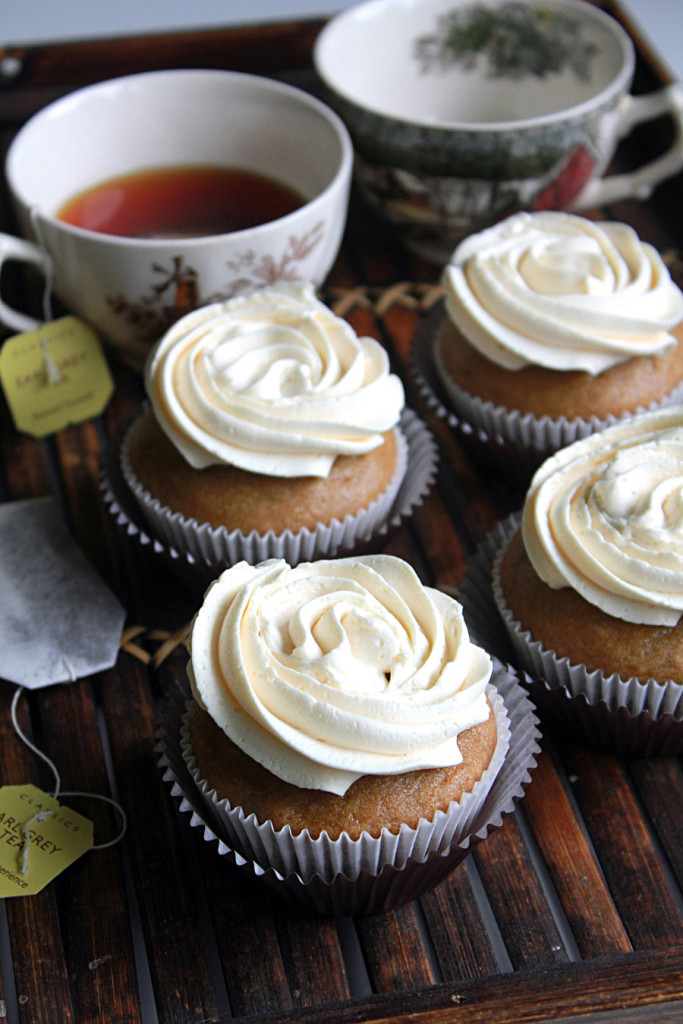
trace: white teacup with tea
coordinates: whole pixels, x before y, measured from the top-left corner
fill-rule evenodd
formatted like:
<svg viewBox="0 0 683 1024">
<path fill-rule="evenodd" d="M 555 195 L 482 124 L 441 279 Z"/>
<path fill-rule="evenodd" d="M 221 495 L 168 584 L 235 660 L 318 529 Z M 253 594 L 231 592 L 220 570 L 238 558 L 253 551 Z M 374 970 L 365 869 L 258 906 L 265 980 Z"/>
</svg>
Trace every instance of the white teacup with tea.
<svg viewBox="0 0 683 1024">
<path fill-rule="evenodd" d="M 35 263 L 64 307 L 86 321 L 130 363 L 140 366 L 150 346 L 174 320 L 195 307 L 281 280 L 302 279 L 322 284 L 337 255 L 346 221 L 353 149 L 343 123 L 326 105 L 299 89 L 258 76 L 225 71 L 173 70 L 127 76 L 83 88 L 42 109 L 18 132 L 7 153 L 6 175 L 22 238 L 0 234 L 0 265 L 7 260 Z M 14 332 L 35 329 L 39 321 L 0 299 L 0 320 Z"/>
</svg>

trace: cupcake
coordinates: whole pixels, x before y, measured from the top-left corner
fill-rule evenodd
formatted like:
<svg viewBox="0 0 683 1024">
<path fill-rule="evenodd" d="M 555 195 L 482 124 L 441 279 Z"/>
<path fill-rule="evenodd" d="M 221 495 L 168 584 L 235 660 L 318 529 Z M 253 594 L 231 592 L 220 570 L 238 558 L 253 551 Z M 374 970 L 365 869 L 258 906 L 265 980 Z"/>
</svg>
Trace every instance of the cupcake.
<svg viewBox="0 0 683 1024">
<path fill-rule="evenodd" d="M 593 221 L 561 212 L 520 213 L 461 242 L 443 273 L 445 313 L 439 320 L 434 341 L 435 373 L 458 420 L 500 444 L 504 455 L 509 444 L 528 454 L 533 469 L 551 452 L 631 414 L 675 401 L 683 376 L 683 297 L 656 250 L 625 224 Z"/>
<path fill-rule="evenodd" d="M 278 559 L 252 566 L 243 562 L 226 570 L 209 588 L 192 627 L 188 671 L 193 697 L 183 728 L 182 744 L 187 767 L 223 840 L 263 870 L 273 869 L 283 877 L 293 873 L 306 884 L 316 877 L 331 885 L 338 876 L 356 880 L 364 871 L 376 875 L 387 865 L 402 870 L 410 859 L 442 854 L 468 835 L 502 766 L 511 737 L 504 701 L 491 684 L 492 660 L 470 641 L 458 603 L 438 591 L 423 587 L 412 569 L 400 559 L 382 554 L 305 563 L 293 568 Z"/>
<path fill-rule="evenodd" d="M 176 550 L 211 563 L 251 556 L 244 546 L 246 537 L 271 539 L 259 549 L 260 558 L 284 555 L 277 538 L 306 536 L 308 557 L 317 557 L 340 544 L 368 538 L 385 522 L 407 469 L 407 444 L 399 423 L 405 400 L 400 379 L 390 372 L 387 353 L 375 339 L 357 336 L 351 327 L 316 298 L 311 284 L 276 286 L 199 309 L 175 323 L 152 351 L 144 375 L 150 406 L 131 426 L 122 446 L 122 471 L 138 501 L 151 533 Z"/>
<path fill-rule="evenodd" d="M 680 625 L 683 602 L 683 406 L 674 406 L 632 417 L 555 453 L 535 474 L 525 500 L 520 524 L 501 547 L 493 565 L 493 591 L 521 667 L 551 688 L 593 705 L 603 701 L 610 710 L 626 709 L 630 721 L 623 728 L 643 731 L 642 713 L 650 723 L 667 718 L 659 727 L 679 736 L 683 710 L 683 631 Z"/>
</svg>

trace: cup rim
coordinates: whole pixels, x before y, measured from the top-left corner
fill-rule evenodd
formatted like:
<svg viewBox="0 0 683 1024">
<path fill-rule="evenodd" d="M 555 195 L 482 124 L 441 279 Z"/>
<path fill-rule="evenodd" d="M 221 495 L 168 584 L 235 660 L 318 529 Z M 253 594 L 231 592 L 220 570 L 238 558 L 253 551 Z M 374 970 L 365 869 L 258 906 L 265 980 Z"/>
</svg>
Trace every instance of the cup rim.
<svg viewBox="0 0 683 1024">
<path fill-rule="evenodd" d="M 379 105 L 366 102 L 345 88 L 338 76 L 333 76 L 326 67 L 326 51 L 332 45 L 336 36 L 359 19 L 395 6 L 398 0 L 362 0 L 330 19 L 316 38 L 313 49 L 313 63 L 318 76 L 329 91 L 345 104 L 360 112 L 397 125 L 428 130 L 431 134 L 474 133 L 498 133 L 551 127 L 580 118 L 588 112 L 602 107 L 629 85 L 635 68 L 635 50 L 632 40 L 622 25 L 613 17 L 587 0 L 544 0 L 548 5 L 573 11 L 592 19 L 612 34 L 621 47 L 624 59 L 621 67 L 610 83 L 588 99 L 560 110 L 536 116 L 492 121 L 435 120 L 401 115 Z M 420 0 L 399 0 L 399 6 L 408 6 Z M 498 5 L 495 1 L 489 5 L 493 7 Z"/>
<path fill-rule="evenodd" d="M 261 75 L 224 69 L 194 68 L 178 68 L 139 72 L 98 81 L 69 92 L 36 111 L 17 132 L 7 149 L 4 166 L 8 188 L 15 202 L 27 211 L 32 222 L 46 223 L 67 234 L 109 246 L 137 247 L 155 249 L 182 241 L 183 248 L 191 249 L 209 244 L 219 245 L 229 238 L 238 241 L 242 238 L 257 239 L 275 226 L 279 227 L 324 203 L 330 193 L 346 179 L 350 180 L 353 162 L 353 145 L 345 124 L 331 107 L 313 95 L 295 86 Z M 337 166 L 327 185 L 295 210 L 259 225 L 228 232 L 177 238 L 145 238 L 111 234 L 70 224 L 32 202 L 23 194 L 16 166 L 21 145 L 29 132 L 35 131 L 40 122 L 60 114 L 61 108 L 70 106 L 85 94 L 103 93 L 121 84 L 164 77 L 176 80 L 183 77 L 195 79 L 208 78 L 237 81 L 254 85 L 267 91 L 288 96 L 319 115 L 329 126 L 340 143 L 340 156 Z"/>
</svg>

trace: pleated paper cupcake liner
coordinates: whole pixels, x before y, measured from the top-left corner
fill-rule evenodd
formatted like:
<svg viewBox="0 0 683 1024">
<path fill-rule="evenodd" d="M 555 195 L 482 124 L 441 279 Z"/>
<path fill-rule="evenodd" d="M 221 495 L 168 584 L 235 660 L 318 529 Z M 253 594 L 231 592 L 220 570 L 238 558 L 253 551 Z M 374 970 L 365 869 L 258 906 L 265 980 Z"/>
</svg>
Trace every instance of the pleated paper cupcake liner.
<svg viewBox="0 0 683 1024">
<path fill-rule="evenodd" d="M 193 541 L 189 546 L 178 544 L 161 534 L 147 522 L 140 503 L 123 474 L 117 448 L 112 448 L 103 467 L 101 482 L 105 502 L 120 528 L 142 547 L 151 547 L 155 556 L 166 559 L 187 582 L 203 588 L 227 566 L 245 560 L 253 564 L 269 558 L 284 558 L 291 566 L 300 562 L 377 550 L 424 499 L 435 479 L 438 462 L 438 450 L 433 437 L 423 422 L 412 410 L 406 409 L 401 416 L 399 435 L 404 453 L 391 488 L 383 501 L 374 503 L 377 507 L 312 531 L 304 529 L 295 534 L 287 530 L 279 535 L 221 531 L 222 553 L 219 558 L 207 531 L 190 524 L 187 533 Z M 160 519 L 167 520 L 170 516 L 161 514 Z"/>
<path fill-rule="evenodd" d="M 617 416 L 610 414 L 603 419 L 593 415 L 588 420 L 577 418 L 570 420 L 563 417 L 553 418 L 546 416 L 538 417 L 531 413 L 522 413 L 517 410 L 509 410 L 470 394 L 461 388 L 453 381 L 443 376 L 441 380 L 444 390 L 458 415 L 478 430 L 489 436 L 500 438 L 503 443 L 509 443 L 542 453 L 546 456 L 576 441 L 589 436 L 617 423 L 628 419 L 637 413 L 656 410 L 679 401 L 683 393 L 683 386 L 679 386 L 671 393 L 662 399 Z"/>
<path fill-rule="evenodd" d="M 492 764 L 488 771 L 496 778 L 483 784 L 480 792 L 465 800 L 449 844 L 446 840 L 449 814 L 441 815 L 439 823 L 430 829 L 434 849 L 422 828 L 407 831 L 423 835 L 366 841 L 331 843 L 325 836 L 322 843 L 304 836 L 297 845 L 315 848 L 305 855 L 301 850 L 283 854 L 283 845 L 291 849 L 294 838 L 273 832 L 275 839 L 250 838 L 248 847 L 242 847 L 245 829 L 253 833 L 253 827 L 243 815 L 239 824 L 240 836 L 234 838 L 225 827 L 224 817 L 209 793 L 203 794 L 191 775 L 186 738 L 181 737 L 188 695 L 179 689 L 169 697 L 157 735 L 160 765 L 182 812 L 191 813 L 190 825 L 202 827 L 205 840 L 218 843 L 218 850 L 235 869 L 272 888 L 289 904 L 316 913 L 361 915 L 390 909 L 414 899 L 444 879 L 459 864 L 473 846 L 502 824 L 503 817 L 512 811 L 535 767 L 540 735 L 532 705 L 514 674 L 497 663 L 494 672 L 495 695 L 494 707 L 505 747 L 497 768 Z M 273 865 L 268 857 L 274 843 L 281 868 Z M 291 858 L 302 864 L 302 871 L 286 869 Z M 383 848 L 389 860 L 380 855 Z"/>
<path fill-rule="evenodd" d="M 518 485 L 523 486 L 544 460 L 562 447 L 640 412 L 651 411 L 680 401 L 683 397 L 683 384 L 678 385 L 671 393 L 660 400 L 619 416 L 592 417 L 588 420 L 544 417 L 504 408 L 470 394 L 440 370 L 435 348 L 439 324 L 444 314 L 443 305 L 439 304 L 427 316 L 414 336 L 411 346 L 411 372 L 424 400 L 479 456 L 483 456 L 493 471 L 512 480 Z"/>
<path fill-rule="evenodd" d="M 500 561 L 509 540 L 519 525 L 521 515 L 515 514 L 495 528 L 482 544 L 468 568 L 460 593 L 467 622 L 476 641 L 518 667 L 545 724 L 572 734 L 580 741 L 594 747 L 634 756 L 653 756 L 680 752 L 683 748 L 683 685 L 672 681 L 661 683 L 654 680 L 623 679 L 618 675 L 588 670 L 545 648 L 521 627 L 505 604 L 498 577 Z"/>
<path fill-rule="evenodd" d="M 490 765 L 469 793 L 464 794 L 459 802 L 451 804 L 447 812 L 438 811 L 432 821 L 421 821 L 416 829 L 403 825 L 396 835 L 384 829 L 378 838 L 366 833 L 355 841 L 345 834 L 332 841 L 325 833 L 313 840 L 307 832 L 293 834 L 289 826 L 277 831 L 271 822 L 259 823 L 253 814 L 245 814 L 241 807 L 232 807 L 227 799 L 221 799 L 202 776 L 193 755 L 186 721 L 181 730 L 181 746 L 188 770 L 208 806 L 209 812 L 220 827 L 225 838 L 245 855 L 264 866 L 272 866 L 282 874 L 298 873 L 305 882 L 317 874 L 330 883 L 338 873 L 354 879 L 364 870 L 375 874 L 386 864 L 390 863 L 401 869 L 410 857 L 425 858 L 430 852 L 441 852 L 463 837 L 478 812 L 502 764 L 509 745 L 510 733 L 504 702 L 493 686 L 488 688 L 488 695 L 492 705 L 498 731 L 496 747 Z"/>
<path fill-rule="evenodd" d="M 198 522 L 168 508 L 142 485 L 131 467 L 128 448 L 128 435 L 124 436 L 120 450 L 122 474 L 128 486 L 137 499 L 150 531 L 168 546 L 211 564 L 244 560 L 258 562 L 268 558 L 285 558 L 289 564 L 332 556 L 340 549 L 367 540 L 387 518 L 406 472 L 408 463 L 408 444 L 401 431 L 396 428 L 397 462 L 392 479 L 384 492 L 367 506 L 356 513 L 318 526 L 313 530 L 303 528 L 295 533 L 286 531 L 279 535 L 271 531 L 262 536 L 253 530 L 250 534 Z"/>
</svg>

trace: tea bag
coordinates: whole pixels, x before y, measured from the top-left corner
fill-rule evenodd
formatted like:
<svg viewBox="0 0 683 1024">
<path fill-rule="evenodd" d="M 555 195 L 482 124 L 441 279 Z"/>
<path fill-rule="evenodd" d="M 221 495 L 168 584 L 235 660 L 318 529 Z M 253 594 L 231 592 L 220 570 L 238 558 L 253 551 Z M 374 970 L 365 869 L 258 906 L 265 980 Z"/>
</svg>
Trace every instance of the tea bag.
<svg viewBox="0 0 683 1024">
<path fill-rule="evenodd" d="M 111 667 L 116 660 L 125 617 L 125 610 L 95 571 L 69 534 L 54 500 L 48 497 L 0 504 L 0 677 L 33 690 L 51 684 L 71 681 Z"/>
</svg>

